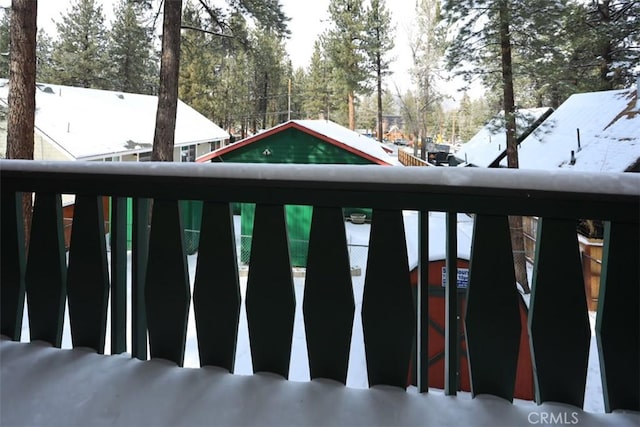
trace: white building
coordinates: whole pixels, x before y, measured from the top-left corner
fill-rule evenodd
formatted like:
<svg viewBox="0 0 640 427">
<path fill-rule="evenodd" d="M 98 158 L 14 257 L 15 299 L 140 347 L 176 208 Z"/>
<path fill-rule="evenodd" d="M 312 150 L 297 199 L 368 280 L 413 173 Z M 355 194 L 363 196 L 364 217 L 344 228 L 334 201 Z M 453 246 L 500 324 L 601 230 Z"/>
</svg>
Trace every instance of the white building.
<svg viewBox="0 0 640 427">
<path fill-rule="evenodd" d="M 154 134 L 157 105 L 157 96 L 47 84 L 37 84 L 36 99 L 34 154 L 35 160 L 123 161 L 141 161 L 150 160 Z M 178 101 L 175 136 L 174 161 L 193 161 L 197 157 L 223 146 L 229 138 L 229 134 L 182 101 Z M 7 109 L 8 80 L 0 78 L 0 109 Z M 0 153 L 6 153 L 6 116 L 0 122 Z"/>
</svg>

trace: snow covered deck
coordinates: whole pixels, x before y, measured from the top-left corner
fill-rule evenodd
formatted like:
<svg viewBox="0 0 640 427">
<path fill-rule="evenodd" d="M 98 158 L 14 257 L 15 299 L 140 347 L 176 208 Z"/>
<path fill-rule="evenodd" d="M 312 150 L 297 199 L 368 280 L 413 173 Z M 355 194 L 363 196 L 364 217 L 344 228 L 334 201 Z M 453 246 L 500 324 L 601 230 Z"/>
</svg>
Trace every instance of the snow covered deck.
<svg viewBox="0 0 640 427">
<path fill-rule="evenodd" d="M 409 168 L 141 164 L 125 165 L 0 161 L 2 204 L 2 335 L 20 340 L 26 291 L 30 344 L 0 340 L 0 425 L 526 425 L 531 424 L 638 425 L 638 386 L 638 248 L 640 177 L 629 174 L 601 174 Z M 458 258 L 455 213 L 474 213 L 474 229 L 464 325 L 457 323 L 458 291 L 446 285 L 445 391 L 427 390 L 426 316 L 426 281 L 430 247 L 426 234 L 406 227 L 402 213 L 407 210 L 417 211 L 418 230 L 428 227 L 431 211 L 445 212 L 446 258 L 450 265 Z M 539 246 L 534 273 L 528 325 L 520 325 L 506 214 L 540 216 Z M 606 221 L 605 254 L 594 346 L 577 251 L 575 218 L 601 218 Z M 303 288 L 291 275 L 284 220 L 284 204 L 314 205 L 307 270 Z M 359 287 L 352 282 L 341 206 L 373 207 L 366 267 Z M 249 275 L 239 279 L 230 201 L 257 202 Z M 529 328 L 535 370 L 537 402 L 511 402 L 521 326 Z M 199 251 L 191 268 L 183 248 L 178 199 L 205 200 Z M 595 347 L 600 359 L 605 415 L 584 411 L 588 369 Z M 71 245 L 67 262 L 61 239 L 60 194 L 77 194 Z M 456 363 L 460 352 L 457 332 L 464 326 L 473 394 L 458 392 Z M 27 260 L 23 248 L 20 197 L 22 191 L 37 192 Z M 419 281 L 415 302 L 410 289 L 406 232 L 417 233 Z M 123 197 L 134 197 L 134 245 L 129 262 L 122 238 L 126 229 L 121 210 Z M 111 263 L 107 263 L 101 196 L 113 196 Z M 417 349 L 418 387 L 406 387 L 413 343 Z M 202 368 L 187 368 L 185 348 L 195 343 Z M 348 378 L 358 365 L 369 389 L 350 388 Z M 235 367 L 244 356 L 250 356 L 252 376 Z M 65 326 L 70 324 L 71 350 L 52 348 L 62 346 Z M 312 381 L 296 382 L 296 368 L 305 366 Z M 152 217 L 140 206 L 143 198 L 154 198 Z M 447 268 L 447 283 L 456 283 L 455 269 Z M 301 331 L 307 352 L 295 348 Z M 362 363 L 352 364 L 353 351 L 360 352 Z M 122 307 L 131 306 L 130 318 Z"/>
<path fill-rule="evenodd" d="M 487 395 L 472 399 L 466 394 L 448 398 L 435 389 L 423 395 L 393 387 L 377 386 L 367 390 L 350 388 L 331 380 L 318 379 L 310 382 L 288 381 L 274 374 L 260 373 L 251 376 L 233 375 L 220 368 L 180 368 L 169 362 L 160 360 L 140 361 L 125 355 L 105 356 L 86 349 L 60 350 L 43 343 L 17 343 L 2 339 L 0 343 L 0 355 L 2 375 L 0 424 L 4 426 L 178 426 L 397 426 L 520 426 L 542 424 L 540 420 L 556 420 L 552 424 L 573 424 L 596 427 L 638 425 L 640 414 L 624 411 L 611 414 L 597 414 L 586 412 L 569 405 L 549 403 L 539 406 L 531 402 L 510 403 L 502 399 Z"/>
</svg>

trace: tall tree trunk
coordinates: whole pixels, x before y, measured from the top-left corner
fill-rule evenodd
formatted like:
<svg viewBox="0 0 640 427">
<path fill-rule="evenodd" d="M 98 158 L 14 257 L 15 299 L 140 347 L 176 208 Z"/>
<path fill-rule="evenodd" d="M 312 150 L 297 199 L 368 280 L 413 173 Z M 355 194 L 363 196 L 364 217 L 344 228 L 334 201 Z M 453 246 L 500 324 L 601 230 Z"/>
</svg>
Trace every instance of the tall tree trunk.
<svg viewBox="0 0 640 427">
<path fill-rule="evenodd" d="M 381 142 L 383 141 L 383 128 L 382 117 L 383 113 L 382 108 L 382 79 L 381 60 L 379 52 L 377 58 L 376 70 L 377 76 L 377 131 L 378 141 Z"/>
<path fill-rule="evenodd" d="M 152 155 L 152 161 L 173 161 L 173 153 L 175 138 L 175 130 L 178 95 L 178 82 L 180 55 L 180 36 L 182 5 L 182 0 L 165 0 L 164 5 L 162 48 L 159 95 Z"/>
<path fill-rule="evenodd" d="M 507 162 L 509 168 L 519 168 L 518 159 L 516 133 L 515 107 L 513 81 L 510 28 L 509 0 L 500 0 L 500 35 L 503 85 L 503 106 L 505 117 L 505 124 L 507 151 Z M 522 220 L 520 216 L 511 216 L 509 219 L 516 280 L 520 283 L 525 293 L 530 293 L 527 273 Z"/>
<path fill-rule="evenodd" d="M 349 129 L 354 130 L 355 130 L 356 126 L 355 113 L 355 98 L 353 90 L 349 90 L 348 95 L 348 113 Z"/>
<path fill-rule="evenodd" d="M 10 61 L 8 107 L 7 144 L 6 159 L 33 159 L 34 153 L 35 90 L 36 62 L 36 38 L 37 0 L 13 0 L 11 8 L 10 39 Z M 23 209 L 25 233 L 25 247 L 28 247 L 31 222 L 32 202 L 31 193 L 24 193 L 23 198 Z"/>
</svg>

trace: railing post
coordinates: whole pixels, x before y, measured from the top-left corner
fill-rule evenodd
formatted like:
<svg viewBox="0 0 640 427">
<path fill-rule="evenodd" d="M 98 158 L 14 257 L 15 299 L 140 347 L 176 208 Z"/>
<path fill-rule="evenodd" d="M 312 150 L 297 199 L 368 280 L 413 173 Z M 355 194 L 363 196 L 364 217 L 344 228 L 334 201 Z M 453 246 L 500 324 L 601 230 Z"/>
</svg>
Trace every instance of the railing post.
<svg viewBox="0 0 640 427">
<path fill-rule="evenodd" d="M 417 295 L 417 314 L 418 318 L 417 325 L 416 341 L 417 355 L 415 362 L 417 366 L 417 385 L 419 393 L 428 392 L 429 384 L 429 356 L 428 352 L 429 332 L 429 296 L 428 292 L 429 266 L 429 211 L 420 211 L 418 219 L 418 272 Z"/>
<path fill-rule="evenodd" d="M 25 292 L 25 241 L 22 208 L 22 193 L 10 192 L 2 192 L 1 206 L 0 210 L 1 230 L 2 235 L 0 253 L 1 258 L 0 271 L 0 295 L 1 333 L 18 342 L 21 337 Z"/>
<path fill-rule="evenodd" d="M 76 196 L 75 200 L 70 248 L 68 255 L 67 291 L 68 299 L 68 305 L 73 347 L 86 347 L 95 349 L 99 354 L 104 354 L 109 286 L 104 221 L 104 208 L 102 196 L 81 194 Z"/>
<path fill-rule="evenodd" d="M 110 233 L 111 242 L 110 246 L 111 252 L 111 354 L 117 354 L 126 352 L 126 339 L 127 335 L 126 326 L 127 300 L 127 220 L 127 198 L 111 197 L 111 210 Z"/>
<path fill-rule="evenodd" d="M 411 287 L 402 211 L 374 209 L 372 219 L 365 280 L 362 303 L 362 323 L 369 387 L 382 384 L 406 388 L 415 333 L 415 309 Z"/>
<path fill-rule="evenodd" d="M 145 304 L 144 290 L 145 276 L 147 266 L 149 241 L 149 216 L 150 212 L 149 205 L 149 199 L 133 198 L 133 216 L 132 259 L 132 356 L 141 360 L 147 360 L 147 330 Z"/>
<path fill-rule="evenodd" d="M 446 267 L 445 308 L 445 395 L 457 395 L 459 381 L 458 377 L 459 373 L 459 343 L 458 320 L 457 279 L 457 213 L 453 212 L 446 212 Z"/>
<path fill-rule="evenodd" d="M 602 272 L 596 324 L 596 329 L 605 411 L 609 412 L 619 409 L 623 409 L 636 411 L 640 410 L 640 335 L 639 331 L 640 319 L 640 274 L 638 269 L 639 251 L 638 238 L 640 231 L 638 224 L 605 222 Z"/>
<path fill-rule="evenodd" d="M 180 205 L 178 200 L 161 199 L 155 198 L 153 202 L 151 227 L 150 231 L 144 297 L 151 358 L 161 358 L 175 362 L 179 366 L 183 366 L 187 331 L 188 315 L 191 297 Z"/>
<path fill-rule="evenodd" d="M 545 217 L 539 220 L 537 234 L 538 238 L 533 275 L 533 284 L 528 322 L 534 371 L 536 402 L 540 404 L 549 401 L 567 403 L 579 407 L 583 407 L 588 363 L 588 356 L 591 336 L 583 278 L 578 246 L 575 221 Z"/>
<path fill-rule="evenodd" d="M 61 195 L 52 193 L 36 193 L 25 276 L 26 293 L 29 319 L 30 339 L 46 341 L 57 347 L 61 347 L 66 294 L 66 266 L 63 231 Z"/>
</svg>

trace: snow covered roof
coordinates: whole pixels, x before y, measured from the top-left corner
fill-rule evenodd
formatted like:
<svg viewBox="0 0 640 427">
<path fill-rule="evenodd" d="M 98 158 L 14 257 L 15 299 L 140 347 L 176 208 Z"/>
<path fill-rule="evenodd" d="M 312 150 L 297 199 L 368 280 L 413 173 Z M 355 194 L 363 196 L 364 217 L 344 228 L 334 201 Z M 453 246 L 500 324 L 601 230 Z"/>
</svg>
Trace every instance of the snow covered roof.
<svg viewBox="0 0 640 427">
<path fill-rule="evenodd" d="M 429 261 L 446 260 L 446 214 L 443 212 L 429 212 Z M 404 211 L 404 216 L 405 232 L 407 244 L 409 267 L 410 271 L 414 269 L 418 266 L 418 223 L 419 213 L 416 211 Z M 473 219 L 465 214 L 457 214 L 457 243 L 458 259 L 470 260 L 473 228 Z"/>
<path fill-rule="evenodd" d="M 36 131 L 52 143 L 77 160 L 88 160 L 120 154 L 150 151 L 153 143 L 157 105 L 156 96 L 39 83 L 36 92 L 36 108 L 35 121 Z M 175 136 L 175 146 L 181 146 L 227 139 L 229 134 L 182 101 L 178 101 Z M 7 104 L 8 84 L 6 79 L 1 79 L 0 84 L 0 103 Z"/>
<path fill-rule="evenodd" d="M 506 134 L 504 128 L 504 111 L 501 111 L 497 116 L 493 118 L 475 135 L 467 142 L 455 153 L 455 157 L 465 162 L 465 165 L 471 165 L 479 167 L 489 167 L 506 154 Z M 553 111 L 551 108 L 533 108 L 531 109 L 519 109 L 516 116 L 516 137 L 519 138 L 524 135 L 537 126 Z"/>
<path fill-rule="evenodd" d="M 530 135 L 521 144 L 518 152 L 520 169 L 539 169 L 546 170 L 560 168 L 589 172 L 625 172 L 634 167 L 640 159 L 640 111 L 637 105 L 637 88 L 577 94 L 571 96 Z M 575 161 L 572 165 L 571 154 L 574 150 Z M 580 149 L 578 145 L 578 129 L 580 137 Z"/>
<path fill-rule="evenodd" d="M 361 135 L 334 122 L 326 120 L 291 120 L 284 123 L 200 157 L 195 161 L 205 162 L 271 136 L 282 131 L 293 128 L 322 140 L 380 165 L 400 165 L 397 160 L 389 155 L 380 143 L 366 136 Z"/>
<path fill-rule="evenodd" d="M 429 212 L 429 261 L 446 260 L 446 214 L 442 212 Z M 409 269 L 412 270 L 418 266 L 418 221 L 419 213 L 415 211 L 404 211 L 403 214 Z M 457 242 L 458 258 L 465 260 L 470 260 L 473 225 L 473 219 L 465 214 L 457 214 Z M 368 246 L 369 242 L 370 224 L 357 225 L 345 222 L 347 241 L 349 245 Z"/>
</svg>

